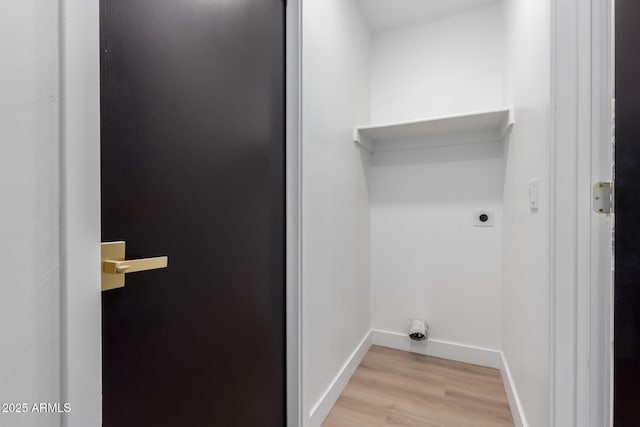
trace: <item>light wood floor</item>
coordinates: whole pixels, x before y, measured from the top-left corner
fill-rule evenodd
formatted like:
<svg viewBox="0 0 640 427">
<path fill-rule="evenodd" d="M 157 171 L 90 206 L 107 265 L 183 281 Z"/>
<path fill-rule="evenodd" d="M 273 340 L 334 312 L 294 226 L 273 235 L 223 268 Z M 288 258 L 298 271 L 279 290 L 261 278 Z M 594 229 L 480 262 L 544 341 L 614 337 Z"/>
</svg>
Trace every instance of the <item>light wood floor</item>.
<svg viewBox="0 0 640 427">
<path fill-rule="evenodd" d="M 514 426 L 499 370 L 373 346 L 367 354 L 324 423 L 322 427 L 384 427 L 388 426 L 423 427 L 490 427 Z"/>
</svg>

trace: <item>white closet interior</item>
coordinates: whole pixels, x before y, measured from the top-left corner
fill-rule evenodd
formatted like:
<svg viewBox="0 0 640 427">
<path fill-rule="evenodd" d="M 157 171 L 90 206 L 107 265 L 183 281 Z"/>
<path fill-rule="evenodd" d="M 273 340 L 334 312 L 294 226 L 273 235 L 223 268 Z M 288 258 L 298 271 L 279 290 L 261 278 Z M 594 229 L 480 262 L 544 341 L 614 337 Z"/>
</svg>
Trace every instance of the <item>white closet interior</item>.
<svg viewBox="0 0 640 427">
<path fill-rule="evenodd" d="M 547 189 L 548 75 L 548 5 L 524 0 L 310 0 L 303 2 L 302 43 L 302 377 L 304 422 L 309 426 L 319 426 L 371 343 L 493 367 L 501 369 L 517 426 L 527 412 L 529 425 L 542 425 L 548 401 L 541 402 L 547 390 L 548 324 L 548 289 L 541 288 L 548 270 L 547 208 L 542 204 L 531 208 L 529 186 L 545 197 Z M 431 327 L 427 342 L 412 343 L 406 335 L 413 316 L 425 318 Z M 493 227 L 477 227 L 477 212 L 489 213 Z M 522 240 L 540 242 L 533 246 L 521 247 Z M 535 274 L 523 278 L 520 272 L 534 270 Z"/>
</svg>

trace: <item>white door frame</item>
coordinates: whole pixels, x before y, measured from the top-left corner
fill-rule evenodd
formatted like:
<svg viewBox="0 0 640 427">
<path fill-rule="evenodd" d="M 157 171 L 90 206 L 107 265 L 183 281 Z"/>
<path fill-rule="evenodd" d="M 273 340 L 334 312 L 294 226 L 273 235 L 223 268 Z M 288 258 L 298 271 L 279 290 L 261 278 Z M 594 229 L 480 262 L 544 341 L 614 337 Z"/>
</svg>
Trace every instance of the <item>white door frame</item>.
<svg viewBox="0 0 640 427">
<path fill-rule="evenodd" d="M 302 427 L 302 334 L 301 253 L 301 205 L 302 197 L 301 172 L 302 162 L 301 157 L 302 125 L 301 108 L 301 29 L 302 25 L 301 0 L 287 0 L 286 5 L 286 82 L 287 158 L 287 297 L 286 301 L 287 337 L 287 427 Z"/>
<path fill-rule="evenodd" d="M 100 284 L 100 131 L 99 0 L 60 0 L 60 60 L 61 220 L 62 316 L 61 371 L 61 393 L 63 402 L 71 402 L 72 412 L 62 415 L 62 425 L 66 427 L 97 427 L 102 425 L 101 297 Z M 300 46 L 298 41 L 300 28 L 299 0 L 289 0 L 287 7 L 287 213 L 287 286 L 286 294 L 287 344 L 287 411 L 289 427 L 300 426 L 300 401 L 299 300 L 299 164 L 299 80 Z"/>
<path fill-rule="evenodd" d="M 551 319 L 550 372 L 551 376 L 550 425 L 557 427 L 600 427 L 610 425 L 611 316 L 610 301 L 611 277 L 611 259 L 601 249 L 603 245 L 610 245 L 601 231 L 607 219 L 592 213 L 591 188 L 595 181 L 612 179 L 600 165 L 610 162 L 610 157 L 606 159 L 611 134 L 612 60 L 612 0 L 553 0 L 551 11 L 552 70 L 551 75 L 551 148 L 550 152 L 551 196 L 550 311 Z"/>
<path fill-rule="evenodd" d="M 60 0 L 60 69 L 61 217 L 61 246 L 62 294 L 61 393 L 63 401 L 71 403 L 71 413 L 62 415 L 62 425 L 66 427 L 100 426 L 102 421 L 101 308 L 100 273 L 100 114 L 99 19 L 99 0 Z"/>
</svg>

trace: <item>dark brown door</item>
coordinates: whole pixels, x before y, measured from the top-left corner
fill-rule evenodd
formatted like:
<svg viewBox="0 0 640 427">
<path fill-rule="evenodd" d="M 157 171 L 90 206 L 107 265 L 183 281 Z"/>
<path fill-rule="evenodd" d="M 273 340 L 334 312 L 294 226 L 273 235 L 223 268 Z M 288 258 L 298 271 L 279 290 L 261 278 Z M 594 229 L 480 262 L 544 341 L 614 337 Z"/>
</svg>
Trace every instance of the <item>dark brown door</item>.
<svg viewBox="0 0 640 427">
<path fill-rule="evenodd" d="M 164 270 L 127 274 L 125 288 L 103 292 L 103 405 L 104 427 L 218 426 L 223 427 L 282 427 L 285 423 L 285 341 L 284 290 L 285 282 L 284 7 L 281 0 L 101 0 L 102 233 L 103 241 L 126 240 L 128 258 L 168 255 L 170 265 Z"/>
<path fill-rule="evenodd" d="M 637 53 L 640 40 L 640 3 L 636 0 L 616 0 L 616 56 L 615 60 L 616 76 L 616 133 L 615 246 L 614 364 L 614 426 L 619 427 L 640 427 L 640 219 L 640 58 Z"/>
</svg>

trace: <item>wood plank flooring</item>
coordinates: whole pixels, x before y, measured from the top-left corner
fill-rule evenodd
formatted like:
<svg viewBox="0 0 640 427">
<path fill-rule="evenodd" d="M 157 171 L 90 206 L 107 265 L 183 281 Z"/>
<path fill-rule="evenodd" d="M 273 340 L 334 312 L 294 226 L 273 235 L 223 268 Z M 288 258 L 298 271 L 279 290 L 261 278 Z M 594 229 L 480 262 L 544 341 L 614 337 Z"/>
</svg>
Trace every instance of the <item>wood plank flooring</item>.
<svg viewBox="0 0 640 427">
<path fill-rule="evenodd" d="M 394 426 L 417 427 L 501 427 L 514 425 L 499 370 L 400 351 L 373 345 L 363 360 L 325 421 L 322 427 L 383 427 Z"/>
</svg>

